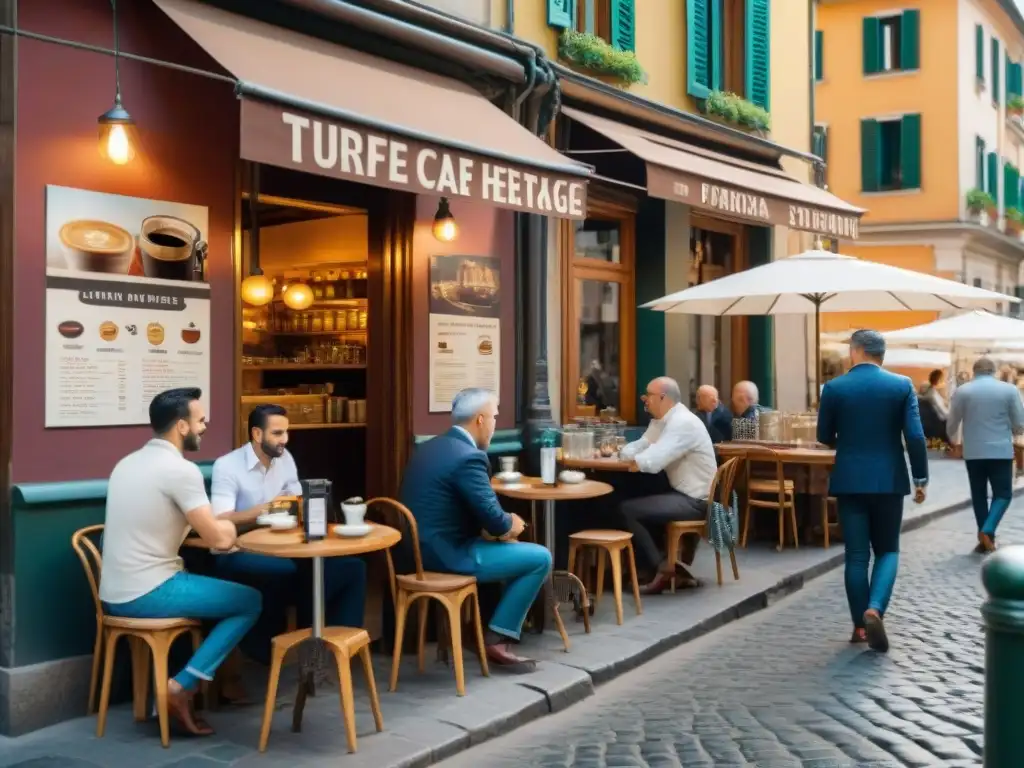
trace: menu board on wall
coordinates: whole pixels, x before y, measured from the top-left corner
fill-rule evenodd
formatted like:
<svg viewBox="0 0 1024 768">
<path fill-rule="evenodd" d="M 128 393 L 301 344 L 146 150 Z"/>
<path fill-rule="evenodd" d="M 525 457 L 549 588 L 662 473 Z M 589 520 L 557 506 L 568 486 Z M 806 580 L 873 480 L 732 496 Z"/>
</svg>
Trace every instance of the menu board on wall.
<svg viewBox="0 0 1024 768">
<path fill-rule="evenodd" d="M 122 196 L 49 185 L 46 190 L 46 428 L 149 424 L 148 406 L 155 394 L 170 388 L 192 386 L 203 389 L 203 402 L 209 414 L 210 358 L 210 289 L 203 279 L 208 213 L 206 207 Z"/>
<path fill-rule="evenodd" d="M 482 387 L 500 396 L 500 263 L 498 257 L 480 256 L 432 256 L 430 261 L 429 352 L 429 412 L 451 412 L 454 395 L 465 387 Z"/>
</svg>

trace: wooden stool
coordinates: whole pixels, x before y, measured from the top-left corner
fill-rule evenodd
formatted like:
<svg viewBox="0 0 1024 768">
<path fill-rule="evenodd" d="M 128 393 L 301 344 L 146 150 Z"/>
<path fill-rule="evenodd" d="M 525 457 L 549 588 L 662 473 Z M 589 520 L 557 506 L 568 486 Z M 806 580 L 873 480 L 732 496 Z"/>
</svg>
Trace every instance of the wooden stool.
<svg viewBox="0 0 1024 768">
<path fill-rule="evenodd" d="M 367 683 L 372 711 L 377 731 L 383 731 L 383 720 L 376 688 L 369 647 L 370 638 L 365 628 L 325 627 L 321 641 L 333 651 L 339 674 L 341 705 L 349 753 L 357 752 L 357 737 L 355 723 L 353 684 L 351 673 L 351 662 L 356 653 L 360 657 Z M 268 743 L 283 661 L 289 650 L 312 637 L 311 629 L 302 629 L 274 637 L 272 641 L 272 657 L 263 719 L 259 741 L 259 752 L 265 752 Z"/>
<path fill-rule="evenodd" d="M 622 572 L 621 553 L 624 548 L 628 553 L 630 572 L 637 615 L 642 615 L 642 606 L 632 543 L 632 533 L 613 530 L 594 530 L 583 531 L 571 535 L 568 557 L 568 571 L 575 574 L 576 559 L 578 551 L 593 548 L 597 550 L 597 579 L 594 604 L 596 610 L 603 592 L 605 572 L 605 554 L 611 563 L 617 624 L 623 625 L 622 586 Z"/>
<path fill-rule="evenodd" d="M 90 537 L 102 535 L 104 525 L 94 525 L 78 530 L 73 534 L 71 543 L 84 568 L 94 601 L 97 631 L 95 641 L 87 711 L 92 714 L 101 662 L 104 667 L 97 722 L 97 738 L 104 736 L 117 643 L 122 636 L 129 639 L 132 659 L 133 713 L 135 720 L 141 722 L 147 719 L 147 705 L 149 682 L 149 661 L 152 653 L 152 668 L 155 684 L 155 700 L 160 730 L 162 747 L 169 747 L 169 718 L 167 705 L 168 661 L 170 647 L 181 634 L 190 633 L 194 650 L 203 642 L 199 622 L 187 618 L 137 619 L 106 616 L 97 591 L 102 569 L 102 556 Z"/>
<path fill-rule="evenodd" d="M 785 521 L 788 514 L 792 528 L 794 548 L 799 549 L 799 535 L 795 511 L 795 481 L 784 478 L 784 468 L 779 453 L 770 448 L 761 447 L 747 454 L 747 499 L 744 514 L 741 547 L 746 548 L 750 525 L 751 508 L 776 509 L 778 520 L 778 545 L 776 549 L 781 552 L 785 545 Z M 774 477 L 763 479 L 750 478 L 750 469 L 753 464 L 771 464 L 775 470 Z"/>
</svg>

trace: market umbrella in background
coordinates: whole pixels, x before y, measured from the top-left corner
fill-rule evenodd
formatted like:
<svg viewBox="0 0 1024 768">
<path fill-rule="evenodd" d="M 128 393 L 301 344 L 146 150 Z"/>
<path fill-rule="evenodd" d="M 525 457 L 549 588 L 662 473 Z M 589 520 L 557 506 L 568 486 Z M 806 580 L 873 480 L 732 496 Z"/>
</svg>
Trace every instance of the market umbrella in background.
<svg viewBox="0 0 1024 768">
<path fill-rule="evenodd" d="M 688 288 L 642 305 L 657 311 L 716 316 L 815 314 L 816 391 L 820 392 L 821 366 L 820 312 L 943 311 L 978 308 L 992 309 L 1001 304 L 1019 302 L 1016 298 L 934 276 L 820 250 L 812 250 Z"/>
<path fill-rule="evenodd" d="M 906 368 L 941 369 L 951 367 L 953 356 L 949 352 L 914 348 L 891 348 L 886 351 L 883 366 L 889 368 Z M 848 331 L 842 334 L 825 334 L 822 344 L 822 351 L 836 352 L 845 357 L 848 353 L 848 339 L 852 333 Z"/>
<path fill-rule="evenodd" d="M 1024 321 L 984 311 L 972 311 L 941 319 L 925 324 L 889 332 L 883 334 L 888 345 L 935 350 L 985 352 L 1024 348 Z"/>
</svg>

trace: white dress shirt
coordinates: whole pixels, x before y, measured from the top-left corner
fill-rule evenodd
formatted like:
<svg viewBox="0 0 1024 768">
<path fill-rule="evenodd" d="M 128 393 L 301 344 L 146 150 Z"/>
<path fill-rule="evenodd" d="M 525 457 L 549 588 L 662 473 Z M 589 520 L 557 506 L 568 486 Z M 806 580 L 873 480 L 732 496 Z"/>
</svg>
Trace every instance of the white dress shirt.
<svg viewBox="0 0 1024 768">
<path fill-rule="evenodd" d="M 697 500 L 707 499 L 712 480 L 717 470 L 717 462 L 709 433 L 703 422 L 682 404 L 675 404 L 662 419 L 653 419 L 640 439 L 625 446 L 621 452 L 622 458 L 635 461 L 639 470 L 646 473 L 655 474 L 664 470 L 672 487 L 677 491 Z"/>
<path fill-rule="evenodd" d="M 294 459 L 286 449 L 280 457 L 272 460 L 268 468 L 259 460 L 250 442 L 218 459 L 214 463 L 211 488 L 211 502 L 213 513 L 219 515 L 235 511 L 242 511 L 260 504 L 265 504 L 282 495 L 299 496 L 303 493 Z"/>
</svg>

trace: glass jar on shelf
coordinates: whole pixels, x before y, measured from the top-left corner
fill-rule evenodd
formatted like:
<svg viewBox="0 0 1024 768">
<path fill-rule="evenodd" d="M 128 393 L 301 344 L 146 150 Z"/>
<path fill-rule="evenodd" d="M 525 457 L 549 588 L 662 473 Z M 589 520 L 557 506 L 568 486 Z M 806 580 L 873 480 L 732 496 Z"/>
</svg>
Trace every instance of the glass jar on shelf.
<svg viewBox="0 0 1024 768">
<path fill-rule="evenodd" d="M 311 322 L 310 331 L 316 333 L 322 332 L 324 329 L 324 319 L 323 317 L 324 313 L 320 311 L 311 312 Z"/>
<path fill-rule="evenodd" d="M 335 312 L 331 310 L 328 310 L 323 313 L 323 330 L 326 332 L 331 332 L 335 331 Z"/>
<path fill-rule="evenodd" d="M 348 329 L 347 322 L 347 314 L 345 310 L 339 310 L 335 312 L 335 329 L 338 331 L 345 331 Z"/>
<path fill-rule="evenodd" d="M 359 329 L 359 310 L 355 309 L 349 309 L 347 312 L 347 322 L 348 330 L 353 331 Z"/>
<path fill-rule="evenodd" d="M 310 316 L 309 312 L 303 312 L 301 315 L 301 325 L 298 330 L 304 333 L 309 333 L 311 325 Z"/>
<path fill-rule="evenodd" d="M 314 300 L 322 300 L 324 297 L 324 288 L 322 276 L 318 271 L 313 276 L 313 290 Z"/>
<path fill-rule="evenodd" d="M 367 310 L 364 309 L 359 311 L 358 318 L 358 330 L 367 330 L 368 315 Z"/>
</svg>

